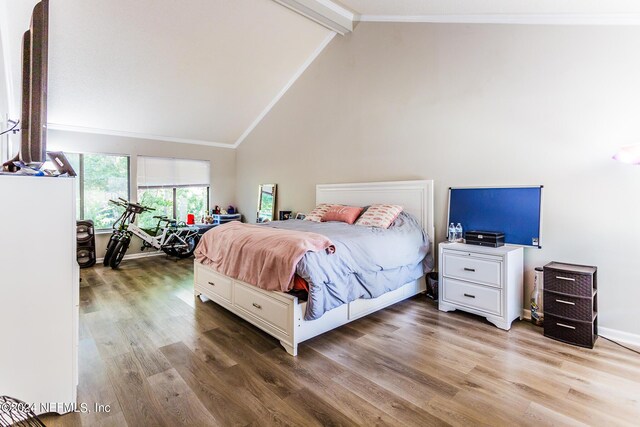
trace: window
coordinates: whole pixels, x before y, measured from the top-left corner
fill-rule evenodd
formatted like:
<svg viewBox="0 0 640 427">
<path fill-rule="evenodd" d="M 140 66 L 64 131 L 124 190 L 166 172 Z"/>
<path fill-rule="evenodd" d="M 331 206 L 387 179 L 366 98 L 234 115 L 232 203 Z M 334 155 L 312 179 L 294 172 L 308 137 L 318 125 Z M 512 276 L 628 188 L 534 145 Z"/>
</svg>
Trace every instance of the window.
<svg viewBox="0 0 640 427">
<path fill-rule="evenodd" d="M 207 161 L 162 158 L 138 156 L 138 202 L 145 206 L 155 208 L 155 211 L 142 214 L 139 218 L 139 225 L 143 228 L 154 228 L 158 222 L 152 216 L 163 215 L 182 221 L 186 221 L 187 214 L 192 213 L 198 218 L 206 214 L 209 208 L 210 164 Z"/>
<path fill-rule="evenodd" d="M 77 174 L 77 219 L 93 220 L 96 230 L 105 229 L 110 229 L 123 210 L 110 204 L 108 200 L 120 197 L 129 200 L 129 187 L 129 157 L 120 155 L 65 153 L 67 157 Z M 53 164 L 48 168 L 53 169 Z"/>
</svg>

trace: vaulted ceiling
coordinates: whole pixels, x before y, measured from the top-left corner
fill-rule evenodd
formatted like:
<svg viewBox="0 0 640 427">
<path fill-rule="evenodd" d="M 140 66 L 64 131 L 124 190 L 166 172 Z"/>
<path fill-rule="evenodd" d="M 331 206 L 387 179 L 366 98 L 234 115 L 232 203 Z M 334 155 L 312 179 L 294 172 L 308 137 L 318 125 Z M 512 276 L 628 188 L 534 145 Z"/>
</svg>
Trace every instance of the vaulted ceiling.
<svg viewBox="0 0 640 427">
<path fill-rule="evenodd" d="M 51 0 L 50 4 L 49 77 L 48 120 L 50 128 L 233 147 L 246 135 L 333 36 L 333 32 L 271 0 Z M 9 72 L 9 80 L 1 82 L 10 99 L 12 116 L 19 116 L 21 77 L 21 36 L 28 29 L 31 11 L 37 0 L 0 0 L 0 40 L 8 48 L 0 67 Z"/>
<path fill-rule="evenodd" d="M 49 121 L 53 126 L 83 128 L 191 142 L 234 145 L 305 64 L 333 33 L 270 0 L 66 0 L 51 3 Z"/>
<path fill-rule="evenodd" d="M 629 0 L 332 0 L 50 0 L 49 104 L 49 128 L 229 147 L 235 147 L 245 138 L 335 35 L 333 31 L 289 9 L 292 4 L 324 10 L 356 21 L 558 23 L 587 23 L 612 20 L 616 23 L 640 23 L 640 1 Z M 20 44 L 22 33 L 28 28 L 31 9 L 38 0 L 0 0 L 0 49 L 2 56 L 0 79 L 6 77 L 0 96 L 9 103 L 0 101 L 0 112 L 7 111 L 15 117 L 20 106 Z"/>
</svg>

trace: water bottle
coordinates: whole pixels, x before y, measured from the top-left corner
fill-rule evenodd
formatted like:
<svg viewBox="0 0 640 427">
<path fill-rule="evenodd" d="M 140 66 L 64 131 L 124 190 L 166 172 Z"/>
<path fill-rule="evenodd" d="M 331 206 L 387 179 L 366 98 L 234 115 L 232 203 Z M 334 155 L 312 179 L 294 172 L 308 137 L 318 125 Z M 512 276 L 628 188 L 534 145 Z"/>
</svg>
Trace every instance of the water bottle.
<svg viewBox="0 0 640 427">
<path fill-rule="evenodd" d="M 457 223 L 457 224 L 455 228 L 456 241 L 459 242 L 463 242 L 463 229 L 461 223 Z"/>
<path fill-rule="evenodd" d="M 456 229 L 454 225 L 454 223 L 451 223 L 449 227 L 448 236 L 448 241 L 451 242 L 455 242 L 456 240 Z"/>
<path fill-rule="evenodd" d="M 540 295 L 542 287 L 543 279 L 543 268 L 537 266 L 535 269 L 534 283 L 534 287 L 530 296 L 530 303 L 531 321 L 534 325 L 538 326 L 542 326 L 543 322 L 543 316 L 541 312 L 541 300 Z"/>
</svg>

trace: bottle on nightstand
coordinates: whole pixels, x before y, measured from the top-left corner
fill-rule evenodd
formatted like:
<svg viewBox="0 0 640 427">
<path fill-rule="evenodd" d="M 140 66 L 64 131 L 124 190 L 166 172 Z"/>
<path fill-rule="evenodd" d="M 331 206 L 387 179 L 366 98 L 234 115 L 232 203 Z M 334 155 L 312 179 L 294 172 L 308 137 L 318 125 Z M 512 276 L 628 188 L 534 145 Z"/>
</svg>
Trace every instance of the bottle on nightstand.
<svg viewBox="0 0 640 427">
<path fill-rule="evenodd" d="M 534 325 L 539 326 L 543 326 L 543 315 L 541 311 L 541 289 L 543 281 L 543 267 L 536 267 L 535 270 L 534 283 L 534 287 L 531 294 L 530 299 L 530 307 L 531 321 Z"/>
<path fill-rule="evenodd" d="M 455 227 L 455 233 L 456 239 L 455 241 L 460 243 L 464 243 L 463 230 L 461 223 L 457 223 L 457 224 Z"/>
<path fill-rule="evenodd" d="M 454 224 L 455 223 L 451 223 L 449 227 L 448 234 L 448 241 L 451 242 L 455 242 L 456 240 L 456 228 Z"/>
</svg>

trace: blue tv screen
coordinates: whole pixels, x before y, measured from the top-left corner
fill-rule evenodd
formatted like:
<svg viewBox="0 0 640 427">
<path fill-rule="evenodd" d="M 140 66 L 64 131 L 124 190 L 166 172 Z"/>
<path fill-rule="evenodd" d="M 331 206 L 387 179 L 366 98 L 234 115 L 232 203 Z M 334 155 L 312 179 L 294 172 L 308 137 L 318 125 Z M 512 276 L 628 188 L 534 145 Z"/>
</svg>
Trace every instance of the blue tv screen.
<svg viewBox="0 0 640 427">
<path fill-rule="evenodd" d="M 526 187 L 469 188 L 450 188 L 449 199 L 449 215 L 447 226 L 451 223 L 461 223 L 464 231 L 488 231 L 503 232 L 505 236 L 505 243 L 526 246 L 541 247 L 540 235 L 541 231 L 542 199 L 542 186 Z"/>
</svg>

